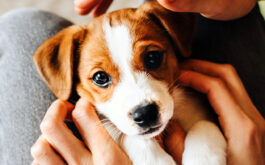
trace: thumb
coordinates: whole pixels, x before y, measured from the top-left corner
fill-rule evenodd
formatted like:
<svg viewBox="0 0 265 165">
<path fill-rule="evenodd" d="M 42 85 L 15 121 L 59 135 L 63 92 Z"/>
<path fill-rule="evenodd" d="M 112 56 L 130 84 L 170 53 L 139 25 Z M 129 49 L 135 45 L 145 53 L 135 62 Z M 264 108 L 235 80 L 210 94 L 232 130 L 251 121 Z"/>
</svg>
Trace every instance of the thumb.
<svg viewBox="0 0 265 165">
<path fill-rule="evenodd" d="M 97 115 L 94 107 L 91 103 L 86 100 L 81 98 L 77 103 L 75 108 L 72 114 L 73 119 L 83 139 L 90 149 L 94 154 L 97 153 L 102 153 L 104 149 L 109 148 L 113 148 L 116 144 L 107 131 L 104 127 Z"/>
</svg>

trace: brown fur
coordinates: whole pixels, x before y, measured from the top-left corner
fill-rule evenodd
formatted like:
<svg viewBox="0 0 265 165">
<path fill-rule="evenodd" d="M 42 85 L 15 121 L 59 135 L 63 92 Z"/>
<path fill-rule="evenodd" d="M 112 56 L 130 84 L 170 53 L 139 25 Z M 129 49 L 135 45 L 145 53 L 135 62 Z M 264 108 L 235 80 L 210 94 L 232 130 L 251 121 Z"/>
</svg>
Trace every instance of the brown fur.
<svg viewBox="0 0 265 165">
<path fill-rule="evenodd" d="M 162 7 L 156 2 L 147 2 L 138 9 L 124 9 L 107 14 L 93 20 L 87 25 L 82 27 L 75 25 L 65 29 L 58 34 L 41 45 L 34 56 L 34 60 L 40 73 L 48 85 L 58 98 L 66 100 L 70 97 L 72 90 L 76 90 L 80 97 L 85 97 L 94 103 L 104 102 L 111 98 L 116 86 L 120 79 L 119 71 L 112 61 L 109 55 L 109 51 L 105 40 L 102 25 L 104 21 L 108 20 L 111 26 L 123 24 L 129 28 L 133 42 L 133 59 L 132 64 L 134 69 L 140 71 L 145 71 L 157 79 L 166 82 L 171 88 L 178 75 L 178 67 L 174 47 L 177 46 L 181 54 L 187 58 L 191 52 L 191 44 L 194 27 L 194 17 L 192 14 L 178 13 L 174 13 L 167 10 Z M 163 63 L 158 70 L 150 71 L 146 70 L 143 65 L 143 59 L 142 57 L 145 52 L 151 50 L 159 50 L 164 52 L 164 56 Z M 106 72 L 111 76 L 112 84 L 107 88 L 101 88 L 95 85 L 91 80 L 93 74 L 101 70 Z"/>
</svg>

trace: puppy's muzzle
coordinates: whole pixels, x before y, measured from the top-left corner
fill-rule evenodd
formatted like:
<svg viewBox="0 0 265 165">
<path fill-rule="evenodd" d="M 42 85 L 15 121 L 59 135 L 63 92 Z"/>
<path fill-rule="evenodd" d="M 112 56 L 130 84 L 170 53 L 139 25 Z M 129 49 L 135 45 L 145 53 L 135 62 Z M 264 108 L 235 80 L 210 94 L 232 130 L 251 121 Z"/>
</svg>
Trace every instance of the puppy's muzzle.
<svg viewBox="0 0 265 165">
<path fill-rule="evenodd" d="M 136 109 L 132 112 L 131 116 L 135 123 L 139 126 L 143 128 L 148 128 L 158 124 L 159 118 L 159 107 L 154 103 L 147 103 L 147 104 L 136 107 Z"/>
</svg>

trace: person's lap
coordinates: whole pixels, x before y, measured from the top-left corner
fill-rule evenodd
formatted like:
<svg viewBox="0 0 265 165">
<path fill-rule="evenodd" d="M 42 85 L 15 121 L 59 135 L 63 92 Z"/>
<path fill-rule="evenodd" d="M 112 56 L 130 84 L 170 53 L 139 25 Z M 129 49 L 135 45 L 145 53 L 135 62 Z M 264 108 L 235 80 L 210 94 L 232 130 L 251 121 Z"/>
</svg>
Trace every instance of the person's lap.
<svg viewBox="0 0 265 165">
<path fill-rule="evenodd" d="M 0 158 L 0 165 L 9 165 L 20 165 L 30 164 L 31 160 L 30 151 L 31 146 L 36 140 L 40 134 L 39 125 L 48 107 L 55 98 L 40 77 L 34 65 L 32 57 L 35 51 L 41 43 L 55 34 L 63 28 L 64 28 L 72 24 L 70 22 L 60 17 L 50 13 L 40 11 L 36 9 L 22 9 L 10 12 L 0 17 L 0 94 Z"/>
<path fill-rule="evenodd" d="M 32 56 L 41 43 L 65 27 L 70 25 L 70 22 L 53 14 L 43 12 L 33 9 L 22 9 L 0 17 L 0 107 L 0 165 L 14 164 L 18 165 L 30 164 L 31 160 L 30 151 L 30 147 L 36 140 L 40 134 L 39 125 L 48 107 L 55 98 L 40 77 L 33 63 Z M 243 79 L 253 98 L 258 103 L 260 108 L 264 108 L 260 101 L 263 98 L 251 87 L 259 84 L 265 80 L 265 67 L 260 65 L 257 71 L 254 66 L 248 64 L 249 53 L 254 54 L 257 47 L 257 55 L 252 56 L 258 60 L 265 60 L 265 47 L 260 46 L 262 42 L 265 43 L 265 29 L 259 29 L 264 27 L 264 21 L 260 20 L 260 15 L 254 10 L 250 15 L 235 22 L 223 22 L 211 21 L 199 17 L 200 20 L 194 42 L 193 58 L 198 58 L 225 63 L 229 62 L 235 65 Z M 258 75 L 252 75 L 260 78 L 256 85 L 254 79 L 249 82 L 248 77 L 252 70 L 259 72 Z M 229 53 L 237 53 L 237 55 L 245 57 L 243 61 L 247 65 L 242 65 L 241 58 L 233 58 Z M 247 45 L 242 45 L 240 40 L 248 40 L 256 46 Z M 231 30 L 236 31 L 237 28 L 242 28 L 243 32 L 233 34 Z M 251 23 L 255 22 L 257 18 L 262 25 L 254 25 L 250 26 Z M 256 40 L 252 35 L 257 36 L 261 35 L 257 45 Z M 245 35 L 248 31 L 252 33 L 264 33 L 260 34 Z M 232 49 L 241 49 L 242 51 L 233 52 Z M 260 86 L 260 90 L 265 92 L 265 88 Z M 238 41 L 233 46 L 233 44 L 234 40 Z M 239 44 L 241 48 L 237 48 Z M 246 46 L 250 46 L 249 50 Z"/>
</svg>

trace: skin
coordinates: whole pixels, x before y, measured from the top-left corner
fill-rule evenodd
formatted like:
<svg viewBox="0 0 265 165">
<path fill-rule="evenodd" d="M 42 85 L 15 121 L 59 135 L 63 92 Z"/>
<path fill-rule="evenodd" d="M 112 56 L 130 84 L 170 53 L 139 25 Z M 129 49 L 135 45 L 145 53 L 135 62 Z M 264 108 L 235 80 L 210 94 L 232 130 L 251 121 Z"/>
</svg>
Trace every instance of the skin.
<svg viewBox="0 0 265 165">
<path fill-rule="evenodd" d="M 235 164 L 248 165 L 265 165 L 265 121 L 250 99 L 240 79 L 235 70 L 231 65 L 225 64 L 217 64 L 209 62 L 197 60 L 190 60 L 181 64 L 181 71 L 179 79 L 180 85 L 194 88 L 196 90 L 207 95 L 210 103 L 218 116 L 219 122 L 228 143 L 228 164 L 235 165 Z M 112 139 L 100 122 L 92 105 L 85 100 L 81 99 L 74 108 L 70 103 L 58 100 L 53 103 L 49 109 L 41 125 L 42 134 L 32 148 L 31 152 L 34 159 L 33 164 L 67 164 L 84 164 L 88 163 L 93 164 L 116 164 L 122 162 L 122 164 L 131 164 L 128 157 L 118 146 Z M 177 162 L 181 162 L 181 157 L 184 147 L 184 142 L 185 134 L 177 123 L 173 123 L 171 132 L 168 132 L 161 143 Z M 80 132 L 85 142 L 78 141 L 63 122 L 68 118 L 72 118 Z"/>
<path fill-rule="evenodd" d="M 158 0 L 159 3 L 166 8 L 177 12 L 190 12 L 199 13 L 205 17 L 210 19 L 219 20 L 231 20 L 239 18 L 244 16 L 250 12 L 254 7 L 257 2 L 257 0 Z"/>
<path fill-rule="evenodd" d="M 181 65 L 182 70 L 180 74 L 179 81 L 180 85 L 194 88 L 196 90 L 207 95 L 209 101 L 218 116 L 219 122 L 228 143 L 228 164 L 253 165 L 265 165 L 265 121 L 249 97 L 236 71 L 231 65 L 223 64 L 217 64 L 209 62 L 197 60 L 189 60 Z M 34 159 L 33 165 L 89 164 L 131 164 L 128 157 L 111 138 L 105 129 L 101 124 L 92 105 L 81 98 L 75 106 L 67 102 L 58 100 L 54 102 L 48 110 L 44 119 L 41 124 L 42 135 L 32 147 L 31 152 Z M 208 18 L 219 20 L 229 20 L 238 18 L 244 16 L 255 6 L 256 0 L 201 0 L 194 1 L 188 0 L 158 0 L 162 5 L 167 8 L 174 11 L 184 11 L 197 12 Z M 167 133 L 163 140 L 159 139 L 161 144 L 174 158 L 177 162 L 181 162 L 181 156 L 184 149 L 184 142 L 185 134 L 177 123 L 173 123 L 171 131 Z M 93 16 L 103 15 L 113 0 L 74 0 L 76 13 L 83 14 L 92 13 Z M 63 122 L 67 119 L 73 120 L 82 135 L 84 142 L 78 140 L 67 127 Z"/>
<path fill-rule="evenodd" d="M 210 19 L 219 20 L 231 20 L 239 18 L 244 16 L 250 12 L 254 7 L 258 0 L 157 0 L 161 5 L 170 10 L 178 12 L 192 12 L 199 13 L 205 17 Z M 111 4 L 113 0 L 75 0 L 74 3 L 76 12 L 81 15 L 85 15 L 91 13 L 95 17 L 105 13 L 108 8 Z"/>
<path fill-rule="evenodd" d="M 98 164 L 96 165 L 115 164 L 120 163 L 126 165 L 131 165 L 131 161 L 118 145 L 114 142 L 98 118 L 92 105 L 84 99 L 80 99 L 75 106 L 65 101 L 58 100 L 53 103 L 48 110 L 40 126 L 42 134 L 37 141 L 31 148 L 31 153 L 34 159 L 31 165 L 64 165 L 68 164 L 75 165 L 87 165 Z M 82 142 L 76 138 L 64 122 L 67 119 L 73 120 L 79 131 L 84 141 Z"/>
<path fill-rule="evenodd" d="M 100 16 L 101 15 L 105 13 L 111 4 L 113 0 L 74 0 L 75 10 L 78 14 L 83 15 L 89 14 L 89 13 L 94 17 Z"/>
<path fill-rule="evenodd" d="M 247 93 L 242 82 L 237 74 L 236 70 L 231 65 L 225 64 L 219 64 L 198 60 L 191 60 L 181 65 L 182 71 L 178 82 L 183 86 L 191 87 L 200 92 L 206 94 L 211 105 L 218 116 L 218 119 L 221 127 L 227 140 L 228 146 L 228 164 L 233 165 L 237 164 L 246 165 L 265 165 L 265 120 L 252 102 Z"/>
</svg>

